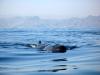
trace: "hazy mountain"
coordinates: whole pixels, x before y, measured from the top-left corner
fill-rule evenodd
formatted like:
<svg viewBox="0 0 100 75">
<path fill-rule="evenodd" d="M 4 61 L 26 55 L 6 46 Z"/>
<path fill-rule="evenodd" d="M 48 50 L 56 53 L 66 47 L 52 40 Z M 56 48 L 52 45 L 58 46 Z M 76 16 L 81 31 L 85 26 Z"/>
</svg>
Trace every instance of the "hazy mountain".
<svg viewBox="0 0 100 75">
<path fill-rule="evenodd" d="M 24 28 L 39 29 L 48 29 L 46 30 L 51 29 L 74 29 L 72 28 L 77 29 L 100 29 L 100 16 L 89 16 L 85 18 L 77 18 L 63 19 L 58 20 L 56 19 L 41 19 L 37 16 L 32 16 L 34 17 L 19 17 L 5 18 L 0 18 L 0 28 Z"/>
</svg>

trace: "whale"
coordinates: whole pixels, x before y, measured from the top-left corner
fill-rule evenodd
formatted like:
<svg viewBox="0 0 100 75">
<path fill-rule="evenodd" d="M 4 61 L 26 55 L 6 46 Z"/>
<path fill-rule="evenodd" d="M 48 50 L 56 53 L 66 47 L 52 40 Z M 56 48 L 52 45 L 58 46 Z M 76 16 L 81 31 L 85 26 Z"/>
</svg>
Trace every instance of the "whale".
<svg viewBox="0 0 100 75">
<path fill-rule="evenodd" d="M 42 44 L 42 42 L 40 41 L 36 44 L 29 45 L 33 48 L 37 48 L 35 49 L 43 50 L 55 53 L 63 53 L 67 51 L 68 50 L 70 50 L 78 47 L 74 46 L 67 46 L 60 44 Z"/>
<path fill-rule="evenodd" d="M 67 51 L 68 49 L 67 50 L 66 46 L 58 44 L 54 44 L 56 45 L 50 45 L 46 46 L 43 50 L 46 50 L 50 52 L 57 53 L 63 53 Z"/>
</svg>

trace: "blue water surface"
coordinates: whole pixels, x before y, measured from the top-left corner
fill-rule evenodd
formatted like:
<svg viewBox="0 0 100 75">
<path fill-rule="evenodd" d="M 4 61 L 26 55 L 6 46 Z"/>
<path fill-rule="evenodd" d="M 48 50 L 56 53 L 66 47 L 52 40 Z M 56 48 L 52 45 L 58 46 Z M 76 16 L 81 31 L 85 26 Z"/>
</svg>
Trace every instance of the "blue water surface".
<svg viewBox="0 0 100 75">
<path fill-rule="evenodd" d="M 39 31 L 29 30 L 11 29 L 1 29 L 0 32 L 0 75 L 100 75 L 100 31 L 78 31 L 70 30 L 72 31 L 64 30 L 59 30 Z M 55 53 L 44 51 L 43 51 L 33 48 L 26 46 L 29 44 L 33 44 L 38 42 L 40 40 L 44 43 L 53 44 L 51 43 L 63 44 L 67 46 L 73 46 L 73 45 L 77 46 L 77 48 L 70 50 L 64 53 Z"/>
</svg>

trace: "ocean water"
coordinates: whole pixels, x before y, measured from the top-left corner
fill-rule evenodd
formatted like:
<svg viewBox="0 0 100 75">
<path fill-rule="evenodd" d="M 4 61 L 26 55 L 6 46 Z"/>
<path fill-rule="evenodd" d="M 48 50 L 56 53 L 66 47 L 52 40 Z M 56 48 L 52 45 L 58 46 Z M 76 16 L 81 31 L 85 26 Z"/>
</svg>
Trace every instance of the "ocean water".
<svg viewBox="0 0 100 75">
<path fill-rule="evenodd" d="M 100 31 L 73 31 L 61 30 L 43 31 L 25 30 L 21 30 L 5 29 L 1 29 L 0 32 L 0 75 L 100 75 Z M 53 44 L 54 43 L 63 44 L 67 46 L 73 46 L 73 45 L 77 46 L 77 48 L 70 50 L 64 53 L 55 53 L 44 51 L 29 47 L 29 46 L 26 45 L 37 43 L 40 39 L 42 42 L 43 43 Z"/>
</svg>

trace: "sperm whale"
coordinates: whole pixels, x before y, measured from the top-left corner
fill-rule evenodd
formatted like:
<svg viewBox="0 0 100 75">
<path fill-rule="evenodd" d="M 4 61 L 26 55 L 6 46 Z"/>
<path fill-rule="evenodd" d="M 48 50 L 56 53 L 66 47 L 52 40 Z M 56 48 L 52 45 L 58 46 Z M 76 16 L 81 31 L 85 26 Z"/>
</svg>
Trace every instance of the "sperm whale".
<svg viewBox="0 0 100 75">
<path fill-rule="evenodd" d="M 32 44 L 31 46 L 32 48 L 36 48 L 42 50 L 50 51 L 56 53 L 63 53 L 67 51 L 68 50 L 76 48 L 76 46 L 67 46 L 60 44 L 52 44 L 54 45 L 50 44 L 52 45 L 48 44 L 50 45 L 46 44 L 42 44 L 42 42 L 40 41 L 36 44 Z"/>
</svg>

